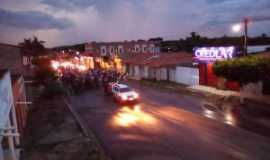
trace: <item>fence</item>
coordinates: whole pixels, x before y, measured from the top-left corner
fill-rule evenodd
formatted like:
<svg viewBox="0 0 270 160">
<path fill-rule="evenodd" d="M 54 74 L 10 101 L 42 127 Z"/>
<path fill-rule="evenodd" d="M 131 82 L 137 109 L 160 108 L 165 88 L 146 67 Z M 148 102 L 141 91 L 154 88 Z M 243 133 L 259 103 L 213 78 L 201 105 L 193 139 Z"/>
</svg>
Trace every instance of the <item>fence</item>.
<svg viewBox="0 0 270 160">
<path fill-rule="evenodd" d="M 176 66 L 175 77 L 175 82 L 178 83 L 189 85 L 199 85 L 199 72 L 198 68 L 184 67 L 182 67 L 178 66 L 177 68 Z"/>
</svg>

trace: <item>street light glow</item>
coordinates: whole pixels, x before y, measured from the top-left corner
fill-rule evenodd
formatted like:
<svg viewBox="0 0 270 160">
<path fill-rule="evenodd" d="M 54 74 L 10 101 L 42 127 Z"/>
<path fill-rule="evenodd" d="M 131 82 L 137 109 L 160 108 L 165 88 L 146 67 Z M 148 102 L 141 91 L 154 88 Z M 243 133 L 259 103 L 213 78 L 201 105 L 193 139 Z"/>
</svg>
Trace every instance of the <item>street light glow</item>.
<svg viewBox="0 0 270 160">
<path fill-rule="evenodd" d="M 242 28 L 241 24 L 236 24 L 232 26 L 232 28 L 233 32 L 240 32 Z"/>
<path fill-rule="evenodd" d="M 155 120 L 153 116 L 143 111 L 142 111 L 140 106 L 135 106 L 134 110 L 128 107 L 125 107 L 121 108 L 119 112 L 114 116 L 114 124 L 116 124 L 118 126 L 124 127 L 128 127 L 140 124 L 140 125 L 144 125 L 155 124 L 156 121 Z"/>
</svg>

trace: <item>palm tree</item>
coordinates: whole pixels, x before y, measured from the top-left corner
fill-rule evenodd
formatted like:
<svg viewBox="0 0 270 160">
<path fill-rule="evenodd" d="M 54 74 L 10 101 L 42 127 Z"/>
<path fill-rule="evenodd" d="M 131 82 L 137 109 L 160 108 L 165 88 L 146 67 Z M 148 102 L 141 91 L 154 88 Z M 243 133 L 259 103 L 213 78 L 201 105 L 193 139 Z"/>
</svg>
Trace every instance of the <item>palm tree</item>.
<svg viewBox="0 0 270 160">
<path fill-rule="evenodd" d="M 41 54 L 42 54 L 42 51 L 43 53 L 45 49 L 44 45 L 45 41 L 40 41 L 35 35 L 32 40 L 32 38 L 25 38 L 23 42 L 19 43 L 20 47 L 21 46 L 24 53 L 29 54 L 33 56 L 37 56 Z"/>
</svg>

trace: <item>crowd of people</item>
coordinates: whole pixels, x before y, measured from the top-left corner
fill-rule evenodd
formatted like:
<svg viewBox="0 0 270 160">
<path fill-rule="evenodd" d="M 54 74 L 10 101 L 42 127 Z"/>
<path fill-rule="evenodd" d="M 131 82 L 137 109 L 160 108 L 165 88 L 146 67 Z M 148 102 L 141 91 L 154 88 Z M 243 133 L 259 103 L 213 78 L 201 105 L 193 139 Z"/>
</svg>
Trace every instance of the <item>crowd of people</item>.
<svg viewBox="0 0 270 160">
<path fill-rule="evenodd" d="M 107 71 L 99 69 L 91 69 L 83 72 L 78 70 L 70 69 L 67 68 L 62 70 L 62 73 L 60 79 L 64 86 L 72 93 L 78 93 L 84 90 L 103 87 L 105 92 L 110 82 L 119 82 L 124 83 L 128 79 L 127 78 L 126 74 L 122 74 L 112 70 L 111 71 Z"/>
</svg>

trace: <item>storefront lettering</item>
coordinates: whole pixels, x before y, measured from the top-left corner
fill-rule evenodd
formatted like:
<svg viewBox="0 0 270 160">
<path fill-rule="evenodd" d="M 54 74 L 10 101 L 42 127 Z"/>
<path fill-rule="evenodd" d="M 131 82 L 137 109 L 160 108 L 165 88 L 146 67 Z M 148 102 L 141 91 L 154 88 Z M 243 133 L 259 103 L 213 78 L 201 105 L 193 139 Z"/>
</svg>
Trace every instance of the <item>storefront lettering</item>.
<svg viewBox="0 0 270 160">
<path fill-rule="evenodd" d="M 208 47 L 204 47 L 200 48 L 197 48 L 195 51 L 195 58 L 199 60 L 208 60 L 212 61 L 219 60 L 224 60 L 233 58 L 233 56 L 235 49 L 234 47 L 212 47 L 206 48 Z"/>
</svg>

